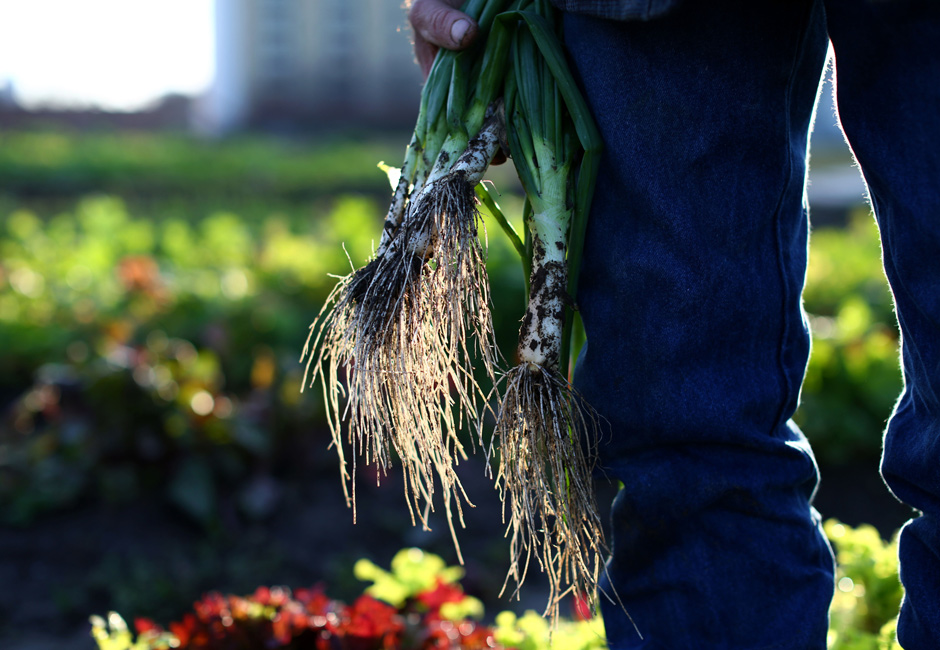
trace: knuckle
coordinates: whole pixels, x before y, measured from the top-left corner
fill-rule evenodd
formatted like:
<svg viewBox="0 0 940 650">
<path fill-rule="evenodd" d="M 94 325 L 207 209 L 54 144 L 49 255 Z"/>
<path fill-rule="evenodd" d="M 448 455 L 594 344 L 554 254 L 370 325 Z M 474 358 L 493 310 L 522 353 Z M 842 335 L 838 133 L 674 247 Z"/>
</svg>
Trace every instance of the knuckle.
<svg viewBox="0 0 940 650">
<path fill-rule="evenodd" d="M 438 44 L 448 41 L 449 36 L 451 8 L 438 0 L 414 0 L 408 11 L 408 19 L 416 33 L 426 40 Z"/>
<path fill-rule="evenodd" d="M 450 26 L 449 13 L 448 9 L 438 8 L 431 17 L 429 29 L 434 33 L 435 40 L 441 40 L 445 41 L 449 40 L 449 28 Z"/>
</svg>

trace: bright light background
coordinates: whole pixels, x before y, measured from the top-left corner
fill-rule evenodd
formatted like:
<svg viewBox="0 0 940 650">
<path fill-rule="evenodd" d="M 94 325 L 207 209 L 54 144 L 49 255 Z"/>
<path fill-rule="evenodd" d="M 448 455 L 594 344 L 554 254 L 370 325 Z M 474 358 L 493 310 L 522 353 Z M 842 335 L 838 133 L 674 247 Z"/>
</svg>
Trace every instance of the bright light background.
<svg viewBox="0 0 940 650">
<path fill-rule="evenodd" d="M 0 89 L 11 79 L 17 101 L 30 108 L 40 106 L 76 108 L 93 106 L 111 110 L 136 110 L 153 103 L 167 93 L 197 94 L 205 91 L 212 81 L 214 62 L 214 0 L 0 0 Z"/>
</svg>

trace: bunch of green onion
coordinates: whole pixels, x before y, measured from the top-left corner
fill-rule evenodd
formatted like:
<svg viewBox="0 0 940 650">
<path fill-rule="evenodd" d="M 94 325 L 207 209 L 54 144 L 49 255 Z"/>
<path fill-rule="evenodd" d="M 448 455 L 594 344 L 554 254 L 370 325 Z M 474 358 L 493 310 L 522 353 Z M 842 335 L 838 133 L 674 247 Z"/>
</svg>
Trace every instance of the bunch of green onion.
<svg viewBox="0 0 940 650">
<path fill-rule="evenodd" d="M 466 454 L 457 434 L 465 422 L 481 424 L 490 409 L 497 416 L 489 454 L 500 456 L 497 476 L 511 543 L 510 580 L 521 586 L 533 558 L 550 579 L 551 591 L 547 612 L 556 618 L 560 600 L 572 591 L 593 598 L 606 548 L 591 479 L 589 452 L 597 436 L 597 418 L 568 383 L 569 346 L 581 243 L 594 184 L 600 139 L 569 72 L 558 38 L 558 27 L 548 0 L 468 0 L 461 9 L 479 23 L 476 45 L 462 52 L 440 51 L 423 90 L 416 128 L 397 179 L 379 245 L 371 261 L 340 280 L 312 327 L 303 353 L 312 382 L 321 379 L 330 424 L 349 501 L 355 510 L 355 489 L 343 451 L 342 424 L 346 422 L 355 465 L 358 455 L 386 472 L 395 453 L 401 460 L 412 519 L 427 527 L 438 485 L 458 555 L 454 518 L 462 523 L 462 502 L 470 503 L 453 468 Z M 517 350 L 518 366 L 505 370 L 494 338 L 484 252 L 478 231 L 480 202 L 485 203 L 521 255 L 529 296 Z M 481 181 L 484 173 L 501 146 L 510 153 L 526 194 L 523 237 L 519 237 Z M 474 380 L 476 363 L 494 386 L 491 393 Z"/>
</svg>

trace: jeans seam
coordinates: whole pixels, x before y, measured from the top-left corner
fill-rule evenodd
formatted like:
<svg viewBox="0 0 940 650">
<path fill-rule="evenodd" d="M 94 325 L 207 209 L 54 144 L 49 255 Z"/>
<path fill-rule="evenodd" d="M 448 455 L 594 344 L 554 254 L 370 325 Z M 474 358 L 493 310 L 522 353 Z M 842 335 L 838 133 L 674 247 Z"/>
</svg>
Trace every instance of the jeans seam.
<svg viewBox="0 0 940 650">
<path fill-rule="evenodd" d="M 782 233 L 783 205 L 794 175 L 794 158 L 791 146 L 792 129 L 791 118 L 791 101 L 793 88 L 809 34 L 809 16 L 813 8 L 813 3 L 809 2 L 804 15 L 803 25 L 795 48 L 786 88 L 785 99 L 785 140 L 787 155 L 786 173 L 781 193 L 776 206 L 774 216 L 778 269 L 783 286 L 783 299 L 781 307 L 782 323 L 777 359 L 778 369 L 783 381 L 784 397 L 773 420 L 774 431 L 783 424 L 785 412 L 799 393 L 801 382 L 792 382 L 787 369 L 786 357 L 788 353 L 788 342 L 792 328 L 789 312 L 789 305 L 793 293 L 789 280 Z"/>
</svg>

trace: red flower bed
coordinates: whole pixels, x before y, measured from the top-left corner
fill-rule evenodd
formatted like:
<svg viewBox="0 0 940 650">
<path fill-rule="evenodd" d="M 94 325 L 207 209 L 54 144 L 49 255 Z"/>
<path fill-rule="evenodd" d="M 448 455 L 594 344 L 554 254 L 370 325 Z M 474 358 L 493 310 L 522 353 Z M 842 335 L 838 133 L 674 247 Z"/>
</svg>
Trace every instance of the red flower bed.
<svg viewBox="0 0 940 650">
<path fill-rule="evenodd" d="M 486 650 L 499 647 L 491 629 L 471 620 L 452 621 L 442 617 L 440 610 L 445 603 L 459 603 L 466 597 L 459 585 L 439 581 L 433 588 L 420 592 L 397 608 L 367 595 L 361 596 L 350 605 L 331 599 L 320 589 L 299 589 L 293 592 L 286 589 L 261 587 L 248 597 L 212 593 L 195 603 L 192 612 L 185 615 L 181 621 L 170 623 L 167 630 L 148 619 L 136 619 L 134 623 L 139 642 L 144 641 L 151 649 L 176 648 L 183 650 L 256 650 L 279 649 L 304 650 L 393 650 L 405 648 L 419 650 Z"/>
</svg>

